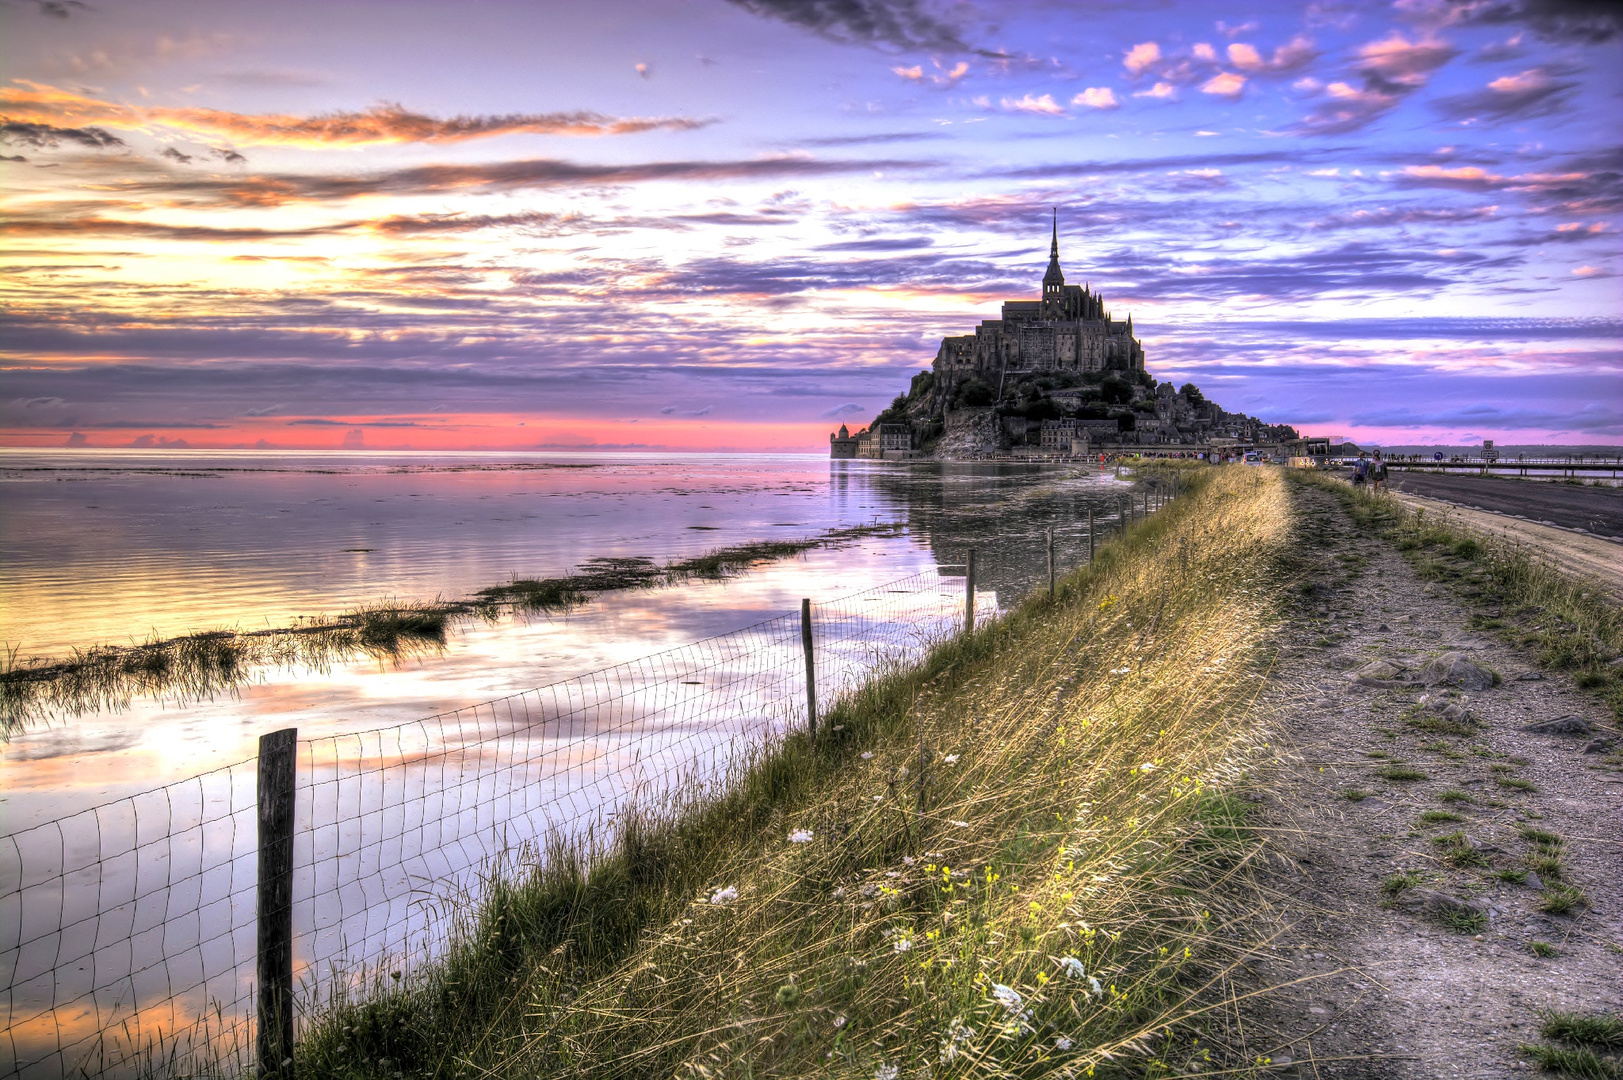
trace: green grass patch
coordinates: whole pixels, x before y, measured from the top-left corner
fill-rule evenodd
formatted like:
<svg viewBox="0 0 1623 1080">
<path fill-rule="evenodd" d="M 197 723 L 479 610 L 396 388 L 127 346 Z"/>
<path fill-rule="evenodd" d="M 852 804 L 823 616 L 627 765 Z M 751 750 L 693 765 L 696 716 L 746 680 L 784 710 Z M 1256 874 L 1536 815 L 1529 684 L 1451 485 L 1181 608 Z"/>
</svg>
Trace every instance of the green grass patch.
<svg viewBox="0 0 1623 1080">
<path fill-rule="evenodd" d="M 1552 958 L 1559 955 L 1559 951 L 1549 943 L 1532 939 L 1528 944 L 1529 951 L 1534 955 L 1541 958 Z"/>
<path fill-rule="evenodd" d="M 1346 800 L 1354 802 L 1360 802 L 1370 797 L 1373 793 L 1364 788 L 1345 788 L 1339 793 L 1339 797 Z"/>
<path fill-rule="evenodd" d="M 1376 775 L 1388 780 L 1398 782 L 1412 782 L 1425 780 L 1429 778 L 1425 772 L 1409 766 L 1399 765 L 1391 765 L 1376 771 Z"/>
<path fill-rule="evenodd" d="M 1589 907 L 1589 901 L 1582 889 L 1571 885 L 1557 885 L 1546 889 L 1538 904 L 1539 910 L 1553 914 L 1567 914 Z"/>
<path fill-rule="evenodd" d="M 1476 801 L 1472 795 L 1460 788 L 1449 788 L 1437 794 L 1436 799 L 1448 804 L 1468 804 Z"/>
<path fill-rule="evenodd" d="M 1445 909 L 1437 914 L 1439 922 L 1458 933 L 1471 935 L 1480 934 L 1486 930 L 1488 923 L 1488 917 L 1484 912 L 1466 911 L 1455 909 Z"/>
<path fill-rule="evenodd" d="M 1426 879 L 1424 874 L 1416 871 L 1405 871 L 1390 875 L 1381 882 L 1380 890 L 1386 897 L 1394 897 L 1406 890 L 1422 884 Z"/>
<path fill-rule="evenodd" d="M 1495 777 L 1496 784 L 1502 788 L 1527 792 L 1538 792 L 1538 787 L 1532 782 L 1519 777 L 1499 775 Z"/>
<path fill-rule="evenodd" d="M 1614 1049 L 1623 1049 L 1623 1017 L 1610 1013 L 1580 1013 L 1550 1010 L 1541 1013 L 1540 1034 L 1548 1038 Z"/>
<path fill-rule="evenodd" d="M 1521 1048 L 1522 1052 L 1532 1057 L 1541 1070 L 1558 1073 L 1583 1080 L 1623 1080 L 1623 1063 L 1614 1057 L 1601 1055 L 1589 1047 L 1557 1047 L 1546 1044 L 1524 1044 Z"/>
<path fill-rule="evenodd" d="M 1452 811 L 1442 810 L 1429 810 L 1422 813 L 1418 818 L 1420 825 L 1431 825 L 1462 822 L 1466 819 L 1461 815 Z"/>
<path fill-rule="evenodd" d="M 1443 849 L 1443 857 L 1452 865 L 1459 868 L 1476 867 L 1484 867 L 1488 865 L 1488 858 L 1473 847 L 1462 830 L 1433 838 L 1431 843 Z"/>
</svg>

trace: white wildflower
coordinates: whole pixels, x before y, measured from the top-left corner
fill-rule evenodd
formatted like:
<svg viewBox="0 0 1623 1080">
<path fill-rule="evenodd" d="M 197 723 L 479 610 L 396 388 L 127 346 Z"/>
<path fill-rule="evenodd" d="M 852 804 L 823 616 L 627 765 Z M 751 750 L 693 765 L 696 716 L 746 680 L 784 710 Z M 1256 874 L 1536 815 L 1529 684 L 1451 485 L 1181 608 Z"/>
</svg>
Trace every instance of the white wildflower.
<svg viewBox="0 0 1623 1080">
<path fill-rule="evenodd" d="M 1098 997 L 1102 997 L 1104 993 L 1104 989 L 1097 978 L 1093 976 L 1088 976 L 1088 980 L 1093 994 Z"/>
<path fill-rule="evenodd" d="M 1110 669 L 1110 674 L 1116 675 L 1129 673 L 1132 669 L 1128 666 L 1122 666 L 1124 667 Z"/>
<path fill-rule="evenodd" d="M 1085 967 L 1077 957 L 1067 955 L 1058 960 L 1061 969 L 1067 976 L 1080 979 L 1086 977 Z"/>
<path fill-rule="evenodd" d="M 968 828 L 970 824 L 966 821 L 958 820 L 954 820 L 950 823 L 957 828 Z"/>
<path fill-rule="evenodd" d="M 1009 1014 L 1017 1014 L 1021 1011 L 1023 1000 L 1020 994 L 1012 988 L 1003 984 L 994 984 L 992 988 L 992 996 Z"/>
<path fill-rule="evenodd" d="M 876 1069 L 874 1076 L 874 1080 L 897 1080 L 900 1072 L 899 1067 L 894 1065 L 881 1064 Z"/>
<path fill-rule="evenodd" d="M 892 941 L 893 952 L 898 953 L 904 953 L 911 950 L 912 946 L 912 941 L 911 937 L 905 936 L 898 936 Z"/>
<path fill-rule="evenodd" d="M 863 751 L 859 757 L 863 760 L 871 760 L 874 755 L 872 751 Z"/>
<path fill-rule="evenodd" d="M 730 886 L 718 889 L 709 899 L 709 903 L 716 905 L 725 904 L 737 899 L 738 895 L 738 891 L 736 887 Z"/>
<path fill-rule="evenodd" d="M 909 866 L 915 865 L 916 859 L 911 856 L 903 856 L 901 860 L 904 865 Z"/>
<path fill-rule="evenodd" d="M 1055 1049 L 1059 1051 L 1067 1051 L 1071 1049 L 1073 1045 L 1072 1040 L 1064 1036 L 1056 1037 L 1055 1044 Z"/>
<path fill-rule="evenodd" d="M 943 762 L 948 765 L 956 764 L 959 759 L 960 755 L 956 754 L 948 754 L 943 757 Z"/>
<path fill-rule="evenodd" d="M 800 844 L 809 843 L 814 837 L 813 831 L 808 829 L 796 829 L 789 834 L 788 841 L 793 844 Z"/>
<path fill-rule="evenodd" d="M 837 1030 L 843 1029 L 847 1022 L 847 1018 L 843 1014 L 836 1017 L 833 1022 L 833 1027 Z"/>
<path fill-rule="evenodd" d="M 1145 762 L 1138 767 L 1139 771 L 1147 773 L 1154 770 L 1156 767 L 1153 762 Z"/>
<path fill-rule="evenodd" d="M 948 1031 L 941 1041 L 940 1059 L 943 1064 L 952 1064 L 960 1054 L 959 1044 L 965 1042 L 974 1037 L 975 1033 L 973 1029 L 966 1026 L 960 1020 L 955 1018 L 950 1025 Z"/>
</svg>

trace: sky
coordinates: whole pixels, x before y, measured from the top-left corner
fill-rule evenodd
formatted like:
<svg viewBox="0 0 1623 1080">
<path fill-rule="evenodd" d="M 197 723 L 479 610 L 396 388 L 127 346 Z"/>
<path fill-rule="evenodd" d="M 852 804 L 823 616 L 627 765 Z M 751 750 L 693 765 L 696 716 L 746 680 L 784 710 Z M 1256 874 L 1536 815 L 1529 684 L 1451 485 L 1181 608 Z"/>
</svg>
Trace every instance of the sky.
<svg viewBox="0 0 1623 1080">
<path fill-rule="evenodd" d="M 1623 443 L 1623 19 L 1616 4 L 1568 0 L 1398 0 L 1394 2 L 774 0 L 660 0 L 222 4 L 211 0 L 0 0 L 0 446 L 818 451 L 839 423 L 864 424 L 933 359 L 938 343 L 1039 292 L 1056 208 L 1066 280 L 1099 290 L 1117 319 L 1131 315 L 1155 377 L 1197 384 L 1223 407 L 1319 433 L 1378 443 Z"/>
</svg>

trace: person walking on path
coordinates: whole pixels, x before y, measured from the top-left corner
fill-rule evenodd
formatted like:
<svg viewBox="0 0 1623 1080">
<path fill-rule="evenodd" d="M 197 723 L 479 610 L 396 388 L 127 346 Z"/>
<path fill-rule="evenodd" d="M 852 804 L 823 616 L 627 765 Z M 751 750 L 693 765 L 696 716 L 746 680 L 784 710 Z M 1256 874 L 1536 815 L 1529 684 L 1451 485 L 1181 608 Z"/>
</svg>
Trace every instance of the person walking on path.
<svg viewBox="0 0 1623 1080">
<path fill-rule="evenodd" d="M 1375 451 L 1374 459 L 1370 467 L 1370 478 L 1374 491 L 1378 492 L 1387 491 L 1387 466 L 1380 451 Z"/>
<path fill-rule="evenodd" d="M 1361 451 L 1353 468 L 1352 484 L 1359 487 L 1365 483 L 1369 475 L 1369 462 Z"/>
</svg>

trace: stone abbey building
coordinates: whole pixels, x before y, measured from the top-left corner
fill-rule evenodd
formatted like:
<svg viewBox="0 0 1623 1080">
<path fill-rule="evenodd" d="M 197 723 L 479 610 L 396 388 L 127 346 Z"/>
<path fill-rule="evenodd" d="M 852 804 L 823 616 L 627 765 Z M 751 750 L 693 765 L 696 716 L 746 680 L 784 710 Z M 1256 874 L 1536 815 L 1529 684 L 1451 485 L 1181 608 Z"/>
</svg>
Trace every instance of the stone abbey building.
<svg viewBox="0 0 1623 1080">
<path fill-rule="evenodd" d="M 936 378 L 950 384 L 974 376 L 996 387 L 1007 375 L 1053 371 L 1138 373 L 1144 370 L 1144 352 L 1133 333 L 1131 316 L 1124 323 L 1112 319 L 1101 297 L 1086 286 L 1066 285 L 1060 265 L 1056 213 L 1049 264 L 1043 278 L 1041 299 L 1004 302 L 1001 319 L 983 321 L 972 335 L 948 337 L 942 341 L 933 365 Z"/>
<path fill-rule="evenodd" d="M 982 321 L 973 334 L 943 338 L 931 369 L 914 375 L 907 393 L 896 398 L 867 428 L 853 434 L 845 427 L 830 437 L 830 455 L 837 458 L 972 458 L 998 453 L 1074 455 L 1105 445 L 1196 446 L 1295 438 L 1295 430 L 1224 411 L 1190 383 L 1178 390 L 1169 382 L 1158 383 L 1146 370 L 1144 348 L 1134 336 L 1132 318 L 1117 322 L 1090 286 L 1066 285 L 1060 264 L 1056 212 L 1048 264 L 1039 299 L 1004 302 L 1000 319 Z"/>
</svg>

